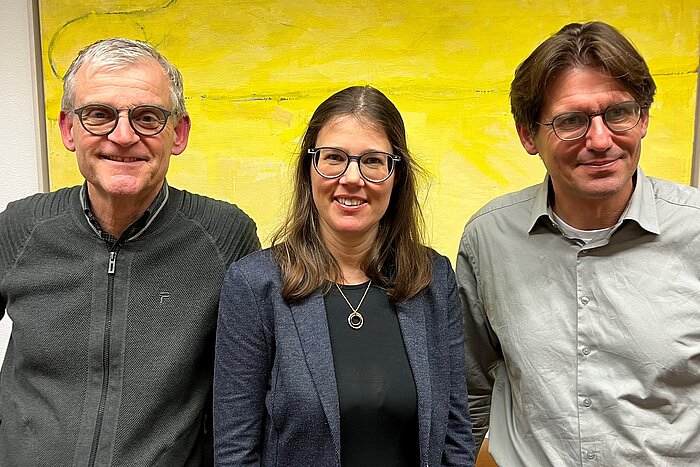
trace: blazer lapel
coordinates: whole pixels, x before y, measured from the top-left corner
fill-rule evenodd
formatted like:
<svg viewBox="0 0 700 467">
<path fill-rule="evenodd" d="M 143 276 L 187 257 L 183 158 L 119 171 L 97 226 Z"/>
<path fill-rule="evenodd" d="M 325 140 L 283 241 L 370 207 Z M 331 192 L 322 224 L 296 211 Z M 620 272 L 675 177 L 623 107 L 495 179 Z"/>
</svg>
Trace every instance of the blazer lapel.
<svg viewBox="0 0 700 467">
<path fill-rule="evenodd" d="M 339 403 L 329 334 L 324 300 L 322 295 L 318 292 L 303 301 L 291 306 L 292 315 L 299 337 L 306 361 L 309 370 L 329 424 L 338 459 L 340 459 L 340 434 Z"/>
<path fill-rule="evenodd" d="M 416 297 L 405 302 L 401 302 L 396 304 L 400 327 L 403 335 L 404 343 L 415 380 L 418 403 L 418 416 L 420 447 L 423 460 L 428 459 L 432 408 L 432 396 L 431 389 L 430 368 L 427 350 L 427 343 L 425 317 L 424 311 L 429 306 L 422 293 Z"/>
</svg>

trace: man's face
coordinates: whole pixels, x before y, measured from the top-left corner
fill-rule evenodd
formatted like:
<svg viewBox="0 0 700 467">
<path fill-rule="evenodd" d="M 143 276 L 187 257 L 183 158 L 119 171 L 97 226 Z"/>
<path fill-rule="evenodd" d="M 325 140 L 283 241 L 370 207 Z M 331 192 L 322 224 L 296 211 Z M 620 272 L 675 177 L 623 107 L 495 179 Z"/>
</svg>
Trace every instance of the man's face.
<svg viewBox="0 0 700 467">
<path fill-rule="evenodd" d="M 61 111 L 59 123 L 63 141 L 67 149 L 76 153 L 79 169 L 87 181 L 91 200 L 140 204 L 154 198 L 162 185 L 168 168 L 171 154 L 180 154 L 187 145 L 190 125 L 189 118 L 184 116 L 176 125 L 173 116 L 169 116 L 165 129 L 155 136 L 141 136 L 133 131 L 126 111 L 121 111 L 116 129 L 108 135 L 96 136 L 86 131 L 74 113 Z M 154 105 L 172 112 L 173 106 L 168 77 L 156 61 L 147 60 L 119 69 L 94 68 L 89 63 L 77 71 L 73 109 L 89 104 L 103 104 L 119 109 L 130 109 L 140 105 Z"/>
<path fill-rule="evenodd" d="M 587 203 L 604 201 L 620 205 L 626 204 L 633 189 L 632 176 L 638 164 L 641 150 L 641 139 L 647 134 L 648 114 L 643 110 L 641 119 L 637 126 L 627 132 L 614 132 L 608 129 L 601 116 L 593 117 L 586 135 L 574 141 L 562 141 L 554 133 L 551 126 L 539 125 L 534 137 L 526 127 L 518 126 L 518 133 L 525 149 L 531 154 L 539 154 L 551 178 L 557 205 L 565 201 L 570 206 L 583 206 Z M 550 86 L 539 118 L 539 122 L 551 122 L 554 117 L 567 112 L 581 111 L 587 114 L 601 113 L 611 105 L 634 100 L 621 83 L 591 68 L 572 68 L 557 77 Z"/>
</svg>

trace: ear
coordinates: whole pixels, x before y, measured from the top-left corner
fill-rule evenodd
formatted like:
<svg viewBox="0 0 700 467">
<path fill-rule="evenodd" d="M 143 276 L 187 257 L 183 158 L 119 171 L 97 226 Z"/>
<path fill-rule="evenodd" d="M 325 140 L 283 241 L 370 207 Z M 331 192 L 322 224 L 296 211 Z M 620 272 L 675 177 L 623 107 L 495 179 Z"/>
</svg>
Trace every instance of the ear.
<svg viewBox="0 0 700 467">
<path fill-rule="evenodd" d="M 191 121 L 189 115 L 185 115 L 180 118 L 174 129 L 174 134 L 173 145 L 171 151 L 173 155 L 178 155 L 182 153 L 185 149 L 187 145 L 190 131 L 191 127 Z"/>
<path fill-rule="evenodd" d="M 641 138 L 644 138 L 646 136 L 649 122 L 649 113 L 648 108 L 643 110 L 641 116 L 639 124 L 641 133 Z"/>
<path fill-rule="evenodd" d="M 520 139 L 521 143 L 525 149 L 529 154 L 534 155 L 538 154 L 538 150 L 535 143 L 533 134 L 527 126 L 519 124 L 517 124 L 516 127 L 518 135 Z"/>
<path fill-rule="evenodd" d="M 59 126 L 63 143 L 66 148 L 70 151 L 75 152 L 75 145 L 74 138 L 72 132 L 73 125 L 72 114 L 70 111 L 61 110 L 59 116 Z"/>
</svg>

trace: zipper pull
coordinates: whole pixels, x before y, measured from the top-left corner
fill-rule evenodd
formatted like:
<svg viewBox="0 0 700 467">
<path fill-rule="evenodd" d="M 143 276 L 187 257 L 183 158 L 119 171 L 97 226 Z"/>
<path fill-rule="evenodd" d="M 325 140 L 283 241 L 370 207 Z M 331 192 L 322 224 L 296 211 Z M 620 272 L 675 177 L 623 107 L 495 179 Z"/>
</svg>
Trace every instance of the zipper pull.
<svg viewBox="0 0 700 467">
<path fill-rule="evenodd" d="M 117 253 L 114 251 L 110 251 L 108 270 L 108 274 L 114 274 L 115 270 Z"/>
</svg>

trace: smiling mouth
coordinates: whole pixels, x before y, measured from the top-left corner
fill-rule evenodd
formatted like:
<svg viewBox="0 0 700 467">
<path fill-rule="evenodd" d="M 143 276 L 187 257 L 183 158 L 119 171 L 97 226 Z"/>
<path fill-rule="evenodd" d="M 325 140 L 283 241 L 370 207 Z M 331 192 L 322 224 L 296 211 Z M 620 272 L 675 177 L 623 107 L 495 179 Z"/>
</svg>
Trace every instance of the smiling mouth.
<svg viewBox="0 0 700 467">
<path fill-rule="evenodd" d="M 612 159 L 614 160 L 598 161 L 591 161 L 584 163 L 580 164 L 582 165 L 590 167 L 606 167 L 611 165 L 619 160 L 620 159 Z"/>
<path fill-rule="evenodd" d="M 140 162 L 142 159 L 130 157 L 105 156 L 102 158 L 112 161 L 126 163 Z"/>
<path fill-rule="evenodd" d="M 345 206 L 358 206 L 362 204 L 366 203 L 366 201 L 357 199 L 339 198 L 334 198 L 334 200 L 341 204 Z"/>
</svg>

